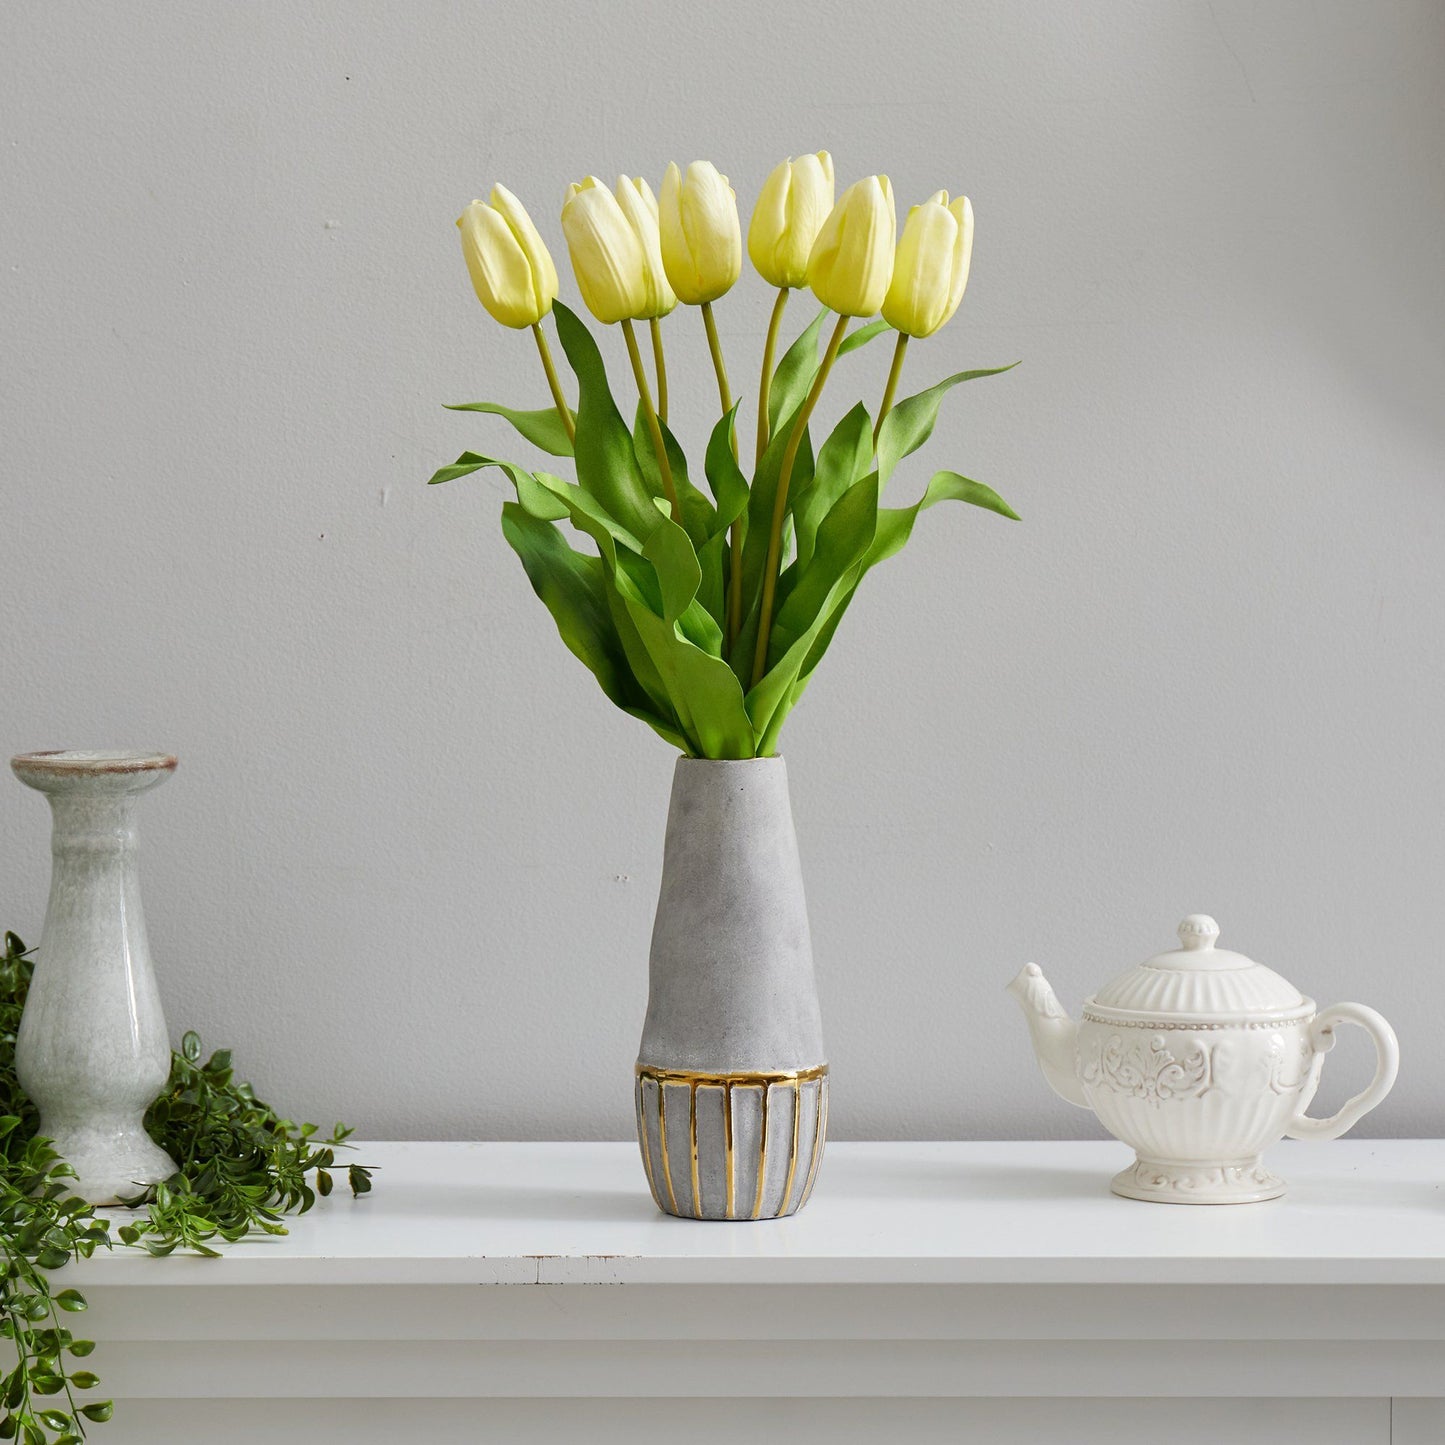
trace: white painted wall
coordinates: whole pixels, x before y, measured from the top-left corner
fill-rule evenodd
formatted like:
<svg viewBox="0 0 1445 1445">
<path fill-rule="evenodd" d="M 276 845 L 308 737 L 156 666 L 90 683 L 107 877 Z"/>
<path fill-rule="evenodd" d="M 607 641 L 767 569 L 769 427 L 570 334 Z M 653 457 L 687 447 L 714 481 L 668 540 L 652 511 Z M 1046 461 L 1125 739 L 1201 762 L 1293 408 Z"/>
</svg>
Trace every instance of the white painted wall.
<svg viewBox="0 0 1445 1445">
<path fill-rule="evenodd" d="M 561 252 L 556 213 L 567 180 L 711 156 L 747 202 L 781 154 L 829 146 L 844 178 L 886 168 L 905 203 L 941 186 L 969 191 L 979 214 L 973 283 L 958 321 L 911 359 L 912 380 L 1024 357 L 1018 372 L 955 394 L 928 457 L 996 484 L 1025 522 L 943 507 L 927 516 L 909 553 L 873 578 L 786 735 L 843 1137 L 1089 1133 L 1092 1123 L 1045 1092 L 1001 984 L 1029 957 L 1044 963 L 1066 1001 L 1168 943 L 1180 914 L 1213 911 L 1233 943 L 1327 1000 L 1358 996 L 1395 1019 L 1405 1056 L 1399 1089 L 1365 1129 L 1431 1135 L 1445 1127 L 1445 960 L 1440 939 L 1445 497 L 1445 178 L 1440 167 L 1445 11 L 1438 3 L 1149 3 L 682 4 L 198 3 L 8 5 L 0 16 L 1 747 L 160 744 L 181 755 L 178 777 L 146 803 L 149 917 L 171 1024 L 229 1044 L 260 1086 L 298 1114 L 347 1118 L 375 1137 L 626 1136 L 671 756 L 641 725 L 614 713 L 561 645 L 497 528 L 501 480 L 421 485 L 465 446 L 507 447 L 503 425 L 439 408 L 483 396 L 543 404 L 529 342 L 490 325 L 469 291 L 451 220 L 496 178 L 522 193 Z M 0 923 L 36 935 L 45 905 L 47 817 L 40 798 L 0 786 Z M 669 322 L 680 431 L 699 444 L 714 406 L 698 317 Z M 756 363 L 769 296 L 753 277 L 719 311 L 739 390 Z M 833 406 L 881 391 L 883 347 L 848 364 Z M 1355 1036 L 1332 1059 L 1337 1096 L 1367 1071 Z"/>
</svg>

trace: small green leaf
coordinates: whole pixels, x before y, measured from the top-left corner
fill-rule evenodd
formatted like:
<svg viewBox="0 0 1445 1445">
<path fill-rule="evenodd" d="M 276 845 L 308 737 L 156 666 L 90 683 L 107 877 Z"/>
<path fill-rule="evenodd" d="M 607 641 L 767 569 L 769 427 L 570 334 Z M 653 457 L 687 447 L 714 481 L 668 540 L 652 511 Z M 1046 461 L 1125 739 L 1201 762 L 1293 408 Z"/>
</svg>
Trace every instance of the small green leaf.
<svg viewBox="0 0 1445 1445">
<path fill-rule="evenodd" d="M 819 340 L 823 325 L 831 312 L 824 306 L 789 347 L 775 369 L 769 392 L 769 423 L 771 432 L 775 435 L 781 420 L 795 412 L 808 393 L 820 364 Z"/>
<path fill-rule="evenodd" d="M 922 392 L 899 401 L 884 419 L 879 434 L 877 454 L 880 485 L 886 485 L 899 460 L 917 450 L 931 435 L 942 399 L 953 387 L 963 382 L 1004 373 L 1018 366 L 1017 362 L 1004 367 L 966 371 L 955 374 Z"/>
<path fill-rule="evenodd" d="M 476 402 L 463 404 L 449 404 L 446 409 L 493 414 L 500 416 L 509 422 L 524 439 L 550 455 L 568 457 L 573 456 L 573 445 L 554 406 L 538 410 L 516 410 L 497 403 Z"/>
<path fill-rule="evenodd" d="M 113 1402 L 105 1401 L 80 1406 L 78 1412 L 93 1422 L 106 1422 L 113 1416 Z"/>
<path fill-rule="evenodd" d="M 820 448 L 810 483 L 795 492 L 793 503 L 797 559 L 800 566 L 806 566 L 811 557 L 818 528 L 840 497 L 869 471 L 873 454 L 872 421 L 865 407 L 859 402 L 844 416 Z"/>
<path fill-rule="evenodd" d="M 880 317 L 847 334 L 837 350 L 840 357 L 865 345 L 877 336 L 890 329 L 889 324 Z"/>
<path fill-rule="evenodd" d="M 990 487 L 951 471 L 940 471 L 931 479 L 929 491 L 935 494 L 935 500 L 956 500 L 994 512 L 1008 519 L 1021 520 L 1018 514 Z"/>
<path fill-rule="evenodd" d="M 749 494 L 748 483 L 733 452 L 733 438 L 739 402 L 717 422 L 710 436 L 705 453 L 705 472 L 716 503 L 716 525 L 719 531 L 730 527 L 734 521 L 745 515 Z"/>
<path fill-rule="evenodd" d="M 643 549 L 643 555 L 653 566 L 660 586 L 663 620 L 668 623 L 676 622 L 688 608 L 696 594 L 702 578 L 701 568 L 686 531 L 668 520 L 651 534 Z"/>
</svg>

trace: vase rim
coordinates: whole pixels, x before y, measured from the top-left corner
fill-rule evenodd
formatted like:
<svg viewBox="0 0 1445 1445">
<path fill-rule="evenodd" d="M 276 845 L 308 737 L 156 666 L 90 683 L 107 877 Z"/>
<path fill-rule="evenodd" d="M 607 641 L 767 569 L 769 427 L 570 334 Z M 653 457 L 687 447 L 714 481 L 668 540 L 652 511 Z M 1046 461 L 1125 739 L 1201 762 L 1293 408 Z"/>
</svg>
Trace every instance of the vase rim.
<svg viewBox="0 0 1445 1445">
<path fill-rule="evenodd" d="M 742 759 L 716 759 L 693 757 L 683 755 L 678 758 L 678 765 L 705 765 L 716 768 L 741 768 L 761 764 L 782 764 L 785 760 L 783 754 L 779 753 L 769 756 L 760 756 Z"/>
<path fill-rule="evenodd" d="M 177 767 L 177 758 L 172 754 L 153 750 L 104 749 L 43 750 L 19 754 L 11 759 L 11 766 L 18 776 L 55 776 L 60 777 L 93 776 L 172 771 Z"/>
</svg>

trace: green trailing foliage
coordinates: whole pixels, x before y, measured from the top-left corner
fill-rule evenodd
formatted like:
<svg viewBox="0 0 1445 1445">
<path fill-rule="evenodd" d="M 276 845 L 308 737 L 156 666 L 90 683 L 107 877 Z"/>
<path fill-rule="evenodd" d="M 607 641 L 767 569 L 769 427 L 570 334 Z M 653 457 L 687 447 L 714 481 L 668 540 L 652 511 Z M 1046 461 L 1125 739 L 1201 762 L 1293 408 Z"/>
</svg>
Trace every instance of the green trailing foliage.
<svg viewBox="0 0 1445 1445">
<path fill-rule="evenodd" d="M 285 1234 L 284 1216 L 303 1213 L 333 1188 L 337 1152 L 351 1132 L 339 1124 L 328 1138 L 318 1141 L 315 1127 L 282 1118 L 233 1075 L 229 1051 L 221 1050 L 203 1060 L 200 1038 L 188 1032 L 173 1059 L 169 1087 L 147 1115 L 147 1129 L 179 1164 L 178 1174 L 134 1202 L 136 1213 L 111 1236 L 111 1221 L 69 1192 L 74 1172 L 37 1133 L 39 1117 L 17 1081 L 14 1058 L 16 1036 L 34 965 L 18 937 L 7 932 L 0 960 L 0 1339 L 11 1341 L 12 1351 L 0 1353 L 0 1440 L 30 1445 L 75 1445 L 86 1438 L 86 1425 L 110 1419 L 112 1402 L 93 1397 L 100 1378 L 84 1366 L 96 1345 L 70 1328 L 87 1303 L 77 1289 L 55 1288 L 52 1276 L 72 1260 L 121 1243 L 163 1256 L 179 1249 L 215 1256 L 217 1240 L 236 1241 L 253 1230 Z M 349 1187 L 358 1196 L 371 1188 L 369 1169 L 354 1163 L 345 1170 Z"/>
<path fill-rule="evenodd" d="M 574 443 L 556 411 L 516 411 L 489 402 L 453 409 L 495 413 L 550 456 L 573 457 L 574 481 L 470 451 L 429 479 L 440 484 L 493 466 L 505 472 L 517 496 L 502 507 L 502 529 L 570 651 L 587 666 L 608 698 L 689 756 L 735 760 L 774 754 L 783 722 L 798 701 L 868 571 L 904 547 L 920 512 L 943 500 L 960 501 L 1016 520 L 1014 512 L 992 488 L 952 471 L 938 471 L 912 506 L 885 507 L 880 499 L 897 466 L 929 440 L 944 396 L 960 383 L 1005 372 L 1009 367 L 961 372 L 897 403 L 886 415 L 874 446 L 872 417 L 861 403 L 847 413 L 816 451 L 805 428 L 790 477 L 783 532 L 787 540 L 761 674 L 752 678 L 770 533 L 787 442 L 819 370 L 822 310 L 779 360 L 769 388 L 771 439 L 751 479 L 733 455 L 736 408 L 714 428 L 702 460 L 707 492 L 699 488 L 673 435 L 662 430 L 679 501 L 680 521 L 673 521 L 655 451 L 641 413 L 630 428 L 611 393 L 600 351 L 584 322 L 558 301 L 554 306 L 558 335 L 578 385 Z M 725 644 L 732 533 L 741 549 L 741 631 L 730 649 Z M 875 320 L 845 336 L 839 356 L 857 349 L 888 328 Z M 563 524 L 582 536 L 580 549 L 568 541 Z"/>
</svg>

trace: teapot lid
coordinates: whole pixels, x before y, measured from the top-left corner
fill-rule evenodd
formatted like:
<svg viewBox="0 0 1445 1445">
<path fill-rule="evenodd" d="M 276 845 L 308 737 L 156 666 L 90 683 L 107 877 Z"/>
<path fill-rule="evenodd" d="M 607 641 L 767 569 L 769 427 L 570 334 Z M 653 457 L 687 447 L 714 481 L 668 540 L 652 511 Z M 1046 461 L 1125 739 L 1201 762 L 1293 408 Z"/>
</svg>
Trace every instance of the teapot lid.
<svg viewBox="0 0 1445 1445">
<path fill-rule="evenodd" d="M 1139 1013 L 1164 1014 L 1274 1014 L 1314 1006 L 1282 976 L 1243 955 L 1214 946 L 1221 930 L 1213 918 L 1202 914 L 1190 914 L 1178 926 L 1181 947 L 1160 954 L 1118 976 L 1091 999 L 1093 1006 Z"/>
</svg>

